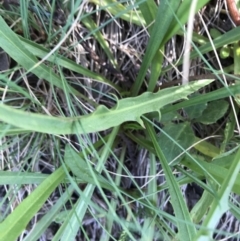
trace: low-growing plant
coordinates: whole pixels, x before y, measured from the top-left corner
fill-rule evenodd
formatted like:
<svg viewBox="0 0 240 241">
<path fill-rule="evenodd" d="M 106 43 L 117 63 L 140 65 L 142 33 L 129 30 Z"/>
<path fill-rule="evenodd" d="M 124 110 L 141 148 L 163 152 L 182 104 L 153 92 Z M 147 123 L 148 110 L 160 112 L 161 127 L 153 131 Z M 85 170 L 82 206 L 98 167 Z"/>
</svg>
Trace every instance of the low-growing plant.
<svg viewBox="0 0 240 241">
<path fill-rule="evenodd" d="M 25 240 L 115 240 L 199 240 L 226 239 L 239 240 L 239 228 L 233 229 L 240 216 L 239 204 L 240 166 L 239 134 L 240 130 L 238 119 L 239 105 L 239 27 L 230 25 L 223 30 L 219 27 L 229 19 L 228 10 L 220 0 L 215 8 L 208 0 L 194 1 L 187 0 L 135 1 L 96 0 L 84 1 L 40 1 L 4 0 L 1 5 L 0 26 L 1 69 L 0 80 L 1 101 L 0 105 L 1 149 L 1 207 L 0 240 Z M 234 221 L 227 227 L 220 224 L 227 221 L 230 216 Z"/>
</svg>

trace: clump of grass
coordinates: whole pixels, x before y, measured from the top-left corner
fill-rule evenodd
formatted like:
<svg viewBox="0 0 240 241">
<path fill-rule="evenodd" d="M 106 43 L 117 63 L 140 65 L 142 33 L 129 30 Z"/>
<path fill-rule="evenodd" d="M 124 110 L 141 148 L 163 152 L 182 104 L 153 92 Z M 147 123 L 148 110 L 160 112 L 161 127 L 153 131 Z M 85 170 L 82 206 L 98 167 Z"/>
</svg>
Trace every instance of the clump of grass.
<svg viewBox="0 0 240 241">
<path fill-rule="evenodd" d="M 3 50 L 0 56 L 4 64 L 0 77 L 1 93 L 0 118 L 1 122 L 1 209 L 0 240 L 74 240 L 78 237 L 82 240 L 186 240 L 227 239 L 237 240 L 239 230 L 234 229 L 239 222 L 239 185 L 238 110 L 239 78 L 238 57 L 238 28 L 220 29 L 212 15 L 222 14 L 218 21 L 225 21 L 229 18 L 222 4 L 215 8 L 206 1 L 197 1 L 195 9 L 190 10 L 191 1 L 161 1 L 159 5 L 153 1 L 119 2 L 110 0 L 82 2 L 33 1 L 3 1 L 0 19 L 0 46 Z M 221 225 L 231 220 L 231 225 Z M 191 22 L 196 24 L 191 31 Z M 182 79 L 188 82 L 181 86 Z M 220 54 L 223 50 L 229 55 Z"/>
</svg>

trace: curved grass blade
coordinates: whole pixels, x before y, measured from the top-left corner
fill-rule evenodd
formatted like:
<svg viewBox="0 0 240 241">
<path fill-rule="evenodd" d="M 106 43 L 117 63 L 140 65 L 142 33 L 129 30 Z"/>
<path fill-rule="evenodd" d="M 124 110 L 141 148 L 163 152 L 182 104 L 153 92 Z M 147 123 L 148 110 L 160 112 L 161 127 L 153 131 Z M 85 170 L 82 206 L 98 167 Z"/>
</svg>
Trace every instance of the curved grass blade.
<svg viewBox="0 0 240 241">
<path fill-rule="evenodd" d="M 70 60 L 63 56 L 58 55 L 56 56 L 50 56 L 48 59 L 49 62 L 55 63 L 63 67 L 73 71 L 87 77 L 91 78 L 95 81 L 103 83 L 110 86 L 115 89 L 119 91 L 120 89 L 119 87 L 115 85 L 110 81 L 103 76 L 97 73 L 97 74 L 78 64 L 71 60 Z M 20 38 L 22 44 L 29 52 L 34 53 L 35 56 L 42 58 L 46 56 L 49 52 L 49 50 L 29 40 L 19 37 L 19 40 Z"/>
<path fill-rule="evenodd" d="M 19 37 L 10 29 L 1 16 L 0 17 L 0 46 L 7 54 L 28 71 L 30 71 L 40 78 L 46 80 L 50 83 L 64 90 L 65 90 L 64 86 L 68 86 L 68 89 L 73 93 L 77 95 L 78 95 L 78 92 L 67 84 L 67 82 L 63 84 L 61 79 L 53 72 L 50 68 L 43 64 L 38 65 L 38 59 L 29 51 L 24 47 L 19 39 Z"/>
</svg>

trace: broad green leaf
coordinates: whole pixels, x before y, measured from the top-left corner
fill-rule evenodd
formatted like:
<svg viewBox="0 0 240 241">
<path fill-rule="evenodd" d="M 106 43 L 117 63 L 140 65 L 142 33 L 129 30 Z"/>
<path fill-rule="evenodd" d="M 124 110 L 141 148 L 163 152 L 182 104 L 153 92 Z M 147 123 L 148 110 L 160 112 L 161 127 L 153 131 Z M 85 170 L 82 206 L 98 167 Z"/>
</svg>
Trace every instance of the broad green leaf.
<svg viewBox="0 0 240 241">
<path fill-rule="evenodd" d="M 10 241 L 16 241 L 18 237 L 21 233 L 27 226 L 30 221 L 43 205 L 47 199 L 54 190 L 62 181 L 65 177 L 65 173 L 63 169 L 64 168 L 60 168 L 42 182 L 32 193 L 19 204 L 16 208 L 0 225 L 0 240 L 5 241 L 5 240 Z"/>
<path fill-rule="evenodd" d="M 166 125 L 161 133 L 158 137 L 158 142 L 168 162 L 171 162 L 173 159 L 175 164 L 181 160 L 184 156 L 185 155 L 181 155 L 176 161 L 175 159 L 177 156 L 184 152 L 184 150 L 188 148 L 194 143 L 195 137 L 195 136 L 190 124 L 186 122 L 187 123 L 181 123 L 177 124 L 173 123 Z"/>
<path fill-rule="evenodd" d="M 191 120 L 194 119 L 195 119 L 201 116 L 203 112 L 207 107 L 207 103 L 202 103 L 200 104 L 196 104 L 196 105 L 184 108 L 185 113 L 186 111 L 187 117 L 187 118 Z M 188 98 L 191 99 L 195 97 L 201 95 L 197 93 L 190 96 L 192 97 Z"/>
<path fill-rule="evenodd" d="M 207 125 L 209 124 L 213 124 L 214 123 L 225 115 L 228 109 L 229 105 L 227 101 L 223 100 L 218 100 L 220 101 L 215 101 L 208 103 L 207 108 L 203 111 L 202 116 L 201 116 L 196 119 L 197 121 Z"/>
<path fill-rule="evenodd" d="M 147 92 L 137 97 L 120 99 L 114 108 L 110 109 L 102 105 L 97 108 L 96 111 L 91 114 L 83 116 L 73 117 L 65 118 L 67 117 L 55 117 L 21 111 L 0 103 L 0 120 L 10 124 L 24 129 L 51 134 L 67 134 L 76 133 L 80 134 L 96 132 L 117 126 L 127 121 L 135 121 L 143 125 L 141 117 L 144 114 L 152 112 L 158 112 L 164 106 L 168 104 L 187 97 L 190 94 L 202 87 L 212 82 L 214 80 L 200 80 L 202 81 L 193 82 L 188 85 L 179 87 L 174 87 L 162 90 L 156 93 L 151 93 Z"/>
<path fill-rule="evenodd" d="M 201 116 L 203 112 L 207 107 L 207 103 L 203 103 L 205 104 L 200 104 L 188 107 L 183 110 L 185 110 L 187 114 L 187 118 L 191 119 L 189 120 L 195 119 Z"/>
<path fill-rule="evenodd" d="M 170 123 L 175 120 L 175 121 L 178 120 L 183 120 L 183 117 L 176 111 L 172 111 L 174 112 L 169 112 L 165 114 L 161 115 L 161 123 L 164 125 L 166 125 Z"/>
<path fill-rule="evenodd" d="M 75 175 L 80 178 L 85 182 L 88 184 L 91 184 L 96 185 L 95 180 L 92 174 L 91 173 L 90 168 L 92 168 L 92 170 L 94 173 L 95 177 L 98 181 L 100 183 L 101 187 L 106 188 L 110 190 L 114 191 L 114 190 L 107 179 L 106 179 L 92 167 L 88 166 L 92 164 L 88 163 L 86 163 L 81 156 L 77 153 L 69 146 L 68 145 L 65 149 L 65 153 L 64 160 L 66 164 L 70 169 L 73 173 Z"/>
<path fill-rule="evenodd" d="M 233 109 L 231 109 L 229 115 L 228 115 L 226 124 L 224 130 L 224 138 L 221 144 L 220 151 L 222 153 L 224 153 L 227 146 L 229 142 L 234 135 L 234 132 L 236 124 L 235 115 Z M 236 114 L 237 116 L 239 112 L 239 108 L 236 108 L 235 110 Z"/>
</svg>

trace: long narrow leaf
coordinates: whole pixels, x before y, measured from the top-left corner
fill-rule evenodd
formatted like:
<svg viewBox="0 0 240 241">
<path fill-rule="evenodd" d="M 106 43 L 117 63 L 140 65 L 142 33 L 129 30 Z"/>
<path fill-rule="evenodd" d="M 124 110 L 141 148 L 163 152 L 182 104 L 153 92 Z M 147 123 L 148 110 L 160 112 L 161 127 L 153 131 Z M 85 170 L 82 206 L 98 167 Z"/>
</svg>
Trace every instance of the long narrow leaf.
<svg viewBox="0 0 240 241">
<path fill-rule="evenodd" d="M 233 161 L 231 166 L 228 171 L 229 172 L 225 172 L 226 176 L 221 184 L 218 195 L 218 198 L 215 198 L 210 210 L 203 223 L 202 227 L 199 231 L 194 240 L 200 241 L 203 240 L 210 240 L 212 237 L 214 228 L 215 228 L 222 216 L 229 208 L 228 201 L 230 193 L 231 192 L 238 175 L 240 167 L 240 148 L 239 148 Z"/>
<path fill-rule="evenodd" d="M 178 225 L 179 237 L 180 240 L 192 241 L 196 233 L 196 230 L 192 223 L 188 209 L 181 192 L 178 184 L 166 159 L 157 141 L 156 134 L 153 128 L 149 122 L 145 120 L 145 123 L 148 133 L 151 138 L 158 157 L 161 162 L 162 167 L 164 171 L 166 180 L 169 186 L 169 192 L 171 197 L 171 201 L 177 221 Z"/>
<path fill-rule="evenodd" d="M 48 60 L 49 62 L 56 63 L 61 66 L 68 69 L 85 76 L 91 78 L 96 81 L 99 82 L 106 84 L 118 90 L 120 90 L 120 88 L 108 80 L 103 76 L 98 73 L 96 74 L 88 69 L 63 56 L 57 55 L 55 56 L 50 56 Z M 44 57 L 48 54 L 49 50 L 38 44 L 26 39 L 19 37 L 23 46 L 30 52 L 32 53 L 36 56 L 40 58 Z"/>
<path fill-rule="evenodd" d="M 26 227 L 29 222 L 42 206 L 49 196 L 60 183 L 64 179 L 65 175 L 63 168 L 60 168 L 56 171 L 41 183 L 36 190 L 33 191 L 31 195 L 21 202 L 17 207 L 0 225 L 0 240 L 3 241 L 7 240 L 8 241 L 15 241 L 21 233 Z"/>
<path fill-rule="evenodd" d="M 71 117 L 67 118 L 63 117 L 54 117 L 38 114 L 30 113 L 15 109 L 4 104 L 0 104 L 0 120 L 18 127 L 29 130 L 51 134 L 69 134 L 78 132 L 79 134 L 96 132 L 117 126 L 127 121 L 135 121 L 143 125 L 141 117 L 144 114 L 152 112 L 158 112 L 164 106 L 175 101 L 185 98 L 190 94 L 202 87 L 212 82 L 212 80 L 200 80 L 202 81 L 193 82 L 187 86 L 175 87 L 162 90 L 156 93 L 145 93 L 137 97 L 121 99 L 114 108 L 110 109 L 102 105 L 97 108 L 96 111 L 91 114 L 80 117 Z"/>
<path fill-rule="evenodd" d="M 47 229 L 50 225 L 52 221 L 60 211 L 64 204 L 69 200 L 71 195 L 74 190 L 73 186 L 69 186 L 67 190 L 65 191 L 54 205 L 41 219 L 34 227 L 28 235 L 23 241 L 28 241 L 39 240 L 39 239 L 41 236 Z"/>
<path fill-rule="evenodd" d="M 29 51 L 24 47 L 19 39 L 19 37 L 10 29 L 1 16 L 0 17 L 0 47 L 12 57 L 16 62 L 20 64 L 28 71 L 30 71 L 37 75 L 38 77 L 42 79 L 46 79 L 50 83 L 62 89 L 65 89 L 63 85 L 67 85 L 67 83 L 63 84 L 62 81 L 50 68 L 43 64 L 38 65 L 38 59 Z M 68 89 L 73 93 L 77 95 L 78 95 L 78 92 L 69 86 L 68 85 Z"/>
<path fill-rule="evenodd" d="M 152 28 L 151 35 L 148 45 L 139 73 L 135 82 L 132 89 L 132 95 L 135 96 L 137 95 L 145 76 L 148 68 L 157 52 L 162 46 L 162 42 L 165 35 L 174 17 L 174 14 L 179 6 L 181 1 L 173 0 L 162 0 L 160 3 L 156 17 L 156 21 L 154 27 Z"/>
</svg>

